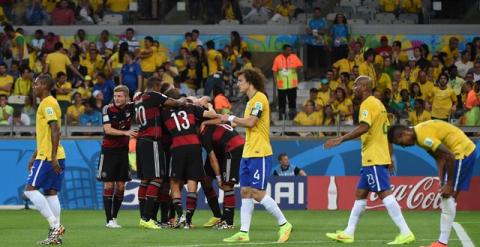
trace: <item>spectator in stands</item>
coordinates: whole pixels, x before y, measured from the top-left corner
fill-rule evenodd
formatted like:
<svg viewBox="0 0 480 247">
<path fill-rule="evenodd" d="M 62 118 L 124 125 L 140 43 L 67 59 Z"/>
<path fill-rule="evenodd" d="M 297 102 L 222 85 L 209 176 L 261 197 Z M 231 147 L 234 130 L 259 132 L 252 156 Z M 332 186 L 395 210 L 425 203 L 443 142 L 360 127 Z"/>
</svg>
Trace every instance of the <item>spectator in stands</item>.
<svg viewBox="0 0 480 247">
<path fill-rule="evenodd" d="M 0 8 L 0 23 L 8 23 L 9 19 L 5 12 L 4 8 L 1 5 Z"/>
<path fill-rule="evenodd" d="M 121 70 L 120 79 L 121 84 L 126 85 L 128 88 L 132 98 L 133 94 L 138 90 L 142 91 L 142 82 L 143 82 L 141 69 L 139 64 L 134 60 L 134 55 L 130 52 L 127 51 L 124 55 L 124 63 Z"/>
<path fill-rule="evenodd" d="M 120 79 L 121 74 L 121 70 L 124 64 L 126 64 L 125 60 L 125 56 L 126 52 L 130 52 L 128 50 L 128 44 L 126 43 L 121 43 L 117 51 L 108 59 L 107 64 L 109 73 L 112 75 L 116 84 L 121 84 L 122 82 L 121 77 Z M 133 52 L 130 56 L 134 57 Z M 141 73 L 141 68 L 140 71 Z"/>
<path fill-rule="evenodd" d="M 331 28 L 330 32 L 332 40 L 332 61 L 337 61 L 348 56 L 348 44 L 350 37 L 350 33 L 349 29 L 345 15 L 341 14 L 337 14 Z"/>
<path fill-rule="evenodd" d="M 186 70 L 189 58 L 190 58 L 190 54 L 189 49 L 181 47 L 180 50 L 179 55 L 175 57 L 174 62 L 174 64 L 177 68 L 179 72 L 180 76 L 184 78 L 186 75 Z"/>
<path fill-rule="evenodd" d="M 21 75 L 15 82 L 13 95 L 27 96 L 31 94 L 31 90 L 33 82 L 32 79 L 32 74 L 30 68 L 27 66 L 22 66 L 21 71 Z"/>
<path fill-rule="evenodd" d="M 243 65 L 241 69 L 253 69 L 254 67 L 251 61 L 252 55 L 249 51 L 244 51 L 246 52 L 243 52 L 241 57 L 242 59 L 242 63 Z"/>
<path fill-rule="evenodd" d="M 408 62 L 408 57 L 407 53 L 402 50 L 402 43 L 399 41 L 397 40 L 393 42 L 392 49 L 392 62 L 395 66 L 399 66 L 401 67 Z"/>
<path fill-rule="evenodd" d="M 433 55 L 432 58 L 430 67 L 432 68 L 432 80 L 434 81 L 438 80 L 439 76 L 442 72 L 444 68 L 444 65 L 441 63 L 440 58 L 438 55 Z"/>
<path fill-rule="evenodd" d="M 382 36 L 380 39 L 380 46 L 375 49 L 376 54 L 378 54 L 383 57 L 385 57 L 390 56 L 392 52 L 392 48 L 388 43 L 388 39 L 386 36 Z"/>
<path fill-rule="evenodd" d="M 395 116 L 402 119 L 404 118 L 408 118 L 408 115 L 414 104 L 411 104 L 412 100 L 410 99 L 408 90 L 404 89 L 403 88 L 400 92 L 400 100 L 398 101 L 394 99 L 393 94 L 392 92 L 391 96 L 390 107 L 394 112 Z"/>
<path fill-rule="evenodd" d="M 480 59 L 476 61 L 473 69 L 470 70 L 471 73 L 473 73 L 473 81 L 475 82 L 480 80 Z"/>
<path fill-rule="evenodd" d="M 418 19 L 420 24 L 423 23 L 423 15 L 422 0 L 401 0 L 401 4 L 400 7 L 402 11 L 407 13 L 418 14 Z"/>
<path fill-rule="evenodd" d="M 96 110 L 95 100 L 88 100 L 90 101 L 84 103 L 84 113 L 80 115 L 80 125 L 85 126 L 100 126 L 102 123 L 102 116 L 100 112 Z"/>
<path fill-rule="evenodd" d="M 382 11 L 384 12 L 393 13 L 397 13 L 399 6 L 399 0 L 380 0 L 379 3 L 380 6 Z"/>
<path fill-rule="evenodd" d="M 52 32 L 49 32 L 46 37 L 45 40 L 45 42 L 42 50 L 44 54 L 48 54 L 56 51 L 55 48 L 55 44 L 59 42 L 59 38 Z M 63 47 L 62 48 L 63 50 Z"/>
<path fill-rule="evenodd" d="M 17 61 L 21 64 L 29 65 L 28 64 L 28 54 L 27 43 L 24 37 L 21 33 L 16 32 L 12 26 L 8 24 L 4 26 L 4 31 L 10 41 L 10 47 L 12 59 L 12 61 Z"/>
<path fill-rule="evenodd" d="M 419 73 L 417 82 L 421 92 L 422 97 L 420 97 L 424 100 L 428 100 L 429 94 L 432 93 L 435 86 L 433 82 L 429 80 L 428 79 L 425 71 L 420 71 Z"/>
<path fill-rule="evenodd" d="M 4 95 L 9 96 L 13 87 L 14 79 L 11 75 L 7 74 L 7 66 L 4 62 L 0 63 L 0 95 Z"/>
<path fill-rule="evenodd" d="M 28 6 L 25 12 L 25 21 L 27 25 L 42 25 L 46 22 L 47 18 L 47 14 L 45 10 L 42 8 L 41 1 L 39 0 L 32 0 L 31 4 Z"/>
<path fill-rule="evenodd" d="M 324 78 L 320 80 L 320 86 L 318 90 L 318 98 L 322 100 L 325 104 L 330 101 L 331 92 L 329 84 L 329 80 L 325 78 Z"/>
<path fill-rule="evenodd" d="M 461 99 L 462 99 L 461 92 L 462 94 L 462 89 L 465 83 L 465 80 L 461 77 L 458 75 L 458 71 L 456 66 L 455 65 L 451 65 L 448 69 L 448 75 L 449 77 L 448 86 L 453 89 L 453 90 L 457 96 L 458 100 L 457 99 L 458 103 L 462 104 Z M 462 106 L 461 104 L 460 107 Z"/>
<path fill-rule="evenodd" d="M 471 54 L 467 51 L 462 51 L 461 55 L 461 59 L 456 62 L 455 63 L 456 68 L 457 66 L 459 76 L 461 77 L 465 77 L 468 71 L 473 68 L 473 63 L 474 62 L 470 61 Z"/>
<path fill-rule="evenodd" d="M 97 111 L 102 112 L 104 105 L 105 107 L 104 101 L 104 97 L 103 93 L 99 90 L 95 90 L 97 91 L 93 91 L 92 96 L 92 98 L 87 99 L 87 101 L 85 102 L 91 101 L 95 104 L 92 105 L 96 108 L 93 108 Z"/>
<path fill-rule="evenodd" d="M 82 100 L 86 100 L 90 98 L 92 95 L 93 89 L 92 91 L 93 87 L 92 77 L 91 77 L 88 75 L 86 75 L 83 80 L 79 81 L 81 82 L 79 86 L 77 87 L 76 92 L 80 93 Z"/>
<path fill-rule="evenodd" d="M 307 100 L 303 108 L 303 110 L 298 113 L 293 120 L 293 121 L 296 125 L 307 126 L 318 126 L 323 124 L 323 115 L 320 111 L 316 111 L 316 106 L 315 101 L 311 100 Z"/>
<path fill-rule="evenodd" d="M 72 66 L 83 76 L 80 77 L 74 73 L 70 70 L 67 71 L 67 76 L 69 81 L 72 82 L 73 87 L 75 88 L 79 87 L 82 82 L 84 78 L 88 73 L 88 68 L 82 65 L 81 65 L 79 56 L 73 56 L 71 62 L 72 62 Z"/>
<path fill-rule="evenodd" d="M 340 87 L 344 89 L 347 95 L 347 97 L 352 97 L 353 91 L 352 93 L 354 81 L 353 82 L 350 78 L 350 74 L 347 72 L 343 72 L 340 74 L 340 78 L 339 87 Z"/>
<path fill-rule="evenodd" d="M 69 7 L 69 4 L 67 0 L 62 0 L 57 7 L 56 6 L 52 13 L 52 17 L 51 17 L 53 25 L 74 25 L 75 23 L 75 14 L 73 10 Z"/>
<path fill-rule="evenodd" d="M 113 97 L 113 90 L 115 87 L 115 85 L 112 80 L 107 79 L 106 75 L 102 72 L 98 72 L 96 76 L 97 82 L 93 87 L 94 92 L 98 90 L 99 91 L 103 94 L 103 105 L 109 104 L 111 101 Z"/>
<path fill-rule="evenodd" d="M 78 70 L 74 67 L 73 66 L 70 60 L 63 50 L 63 45 L 60 41 L 55 44 L 55 52 L 48 54 L 46 60 L 46 65 L 44 68 L 44 73 L 49 73 L 52 77 L 56 77 L 59 71 L 60 72 L 66 73 L 67 69 L 67 67 L 74 72 L 77 76 L 82 77 L 83 77 Z"/>
<path fill-rule="evenodd" d="M 30 120 L 30 124 L 33 125 L 35 125 L 36 121 L 36 109 L 33 103 L 34 96 L 32 95 L 28 95 L 30 96 L 25 97 L 25 102 L 22 109 L 22 113 L 24 113 L 28 115 Z"/>
<path fill-rule="evenodd" d="M 271 12 L 272 14 L 272 1 L 270 0 L 253 0 L 252 7 L 249 13 L 244 17 L 244 21 L 252 18 L 252 16 L 259 15 L 267 17 L 267 19 Z"/>
<path fill-rule="evenodd" d="M 42 6 L 47 12 L 48 13 L 52 13 L 55 8 L 56 8 L 57 4 L 60 1 L 56 0 L 42 0 Z"/>
<path fill-rule="evenodd" d="M 222 18 L 226 20 L 237 20 L 239 24 L 243 24 L 243 20 L 242 15 L 239 4 L 237 0 L 225 0 L 223 1 L 222 12 Z"/>
<path fill-rule="evenodd" d="M 106 5 L 108 8 L 109 12 L 122 15 L 122 23 L 125 24 L 128 22 L 128 16 L 129 6 L 132 1 L 133 0 L 108 0 L 106 1 Z"/>
<path fill-rule="evenodd" d="M 480 89 L 480 82 L 474 83 L 470 82 L 466 82 L 464 86 L 464 90 L 466 93 L 466 99 L 463 107 L 465 111 L 463 118 L 462 124 L 472 126 L 476 126 L 480 125 L 480 99 L 479 95 Z"/>
<path fill-rule="evenodd" d="M 43 30 L 39 29 L 35 31 L 34 36 L 30 42 L 30 47 L 34 53 L 38 56 L 40 52 L 41 53 L 45 42 Z"/>
<path fill-rule="evenodd" d="M 449 40 L 449 41 L 448 45 L 443 47 L 440 52 L 442 52 L 446 54 L 446 59 L 444 62 L 446 67 L 447 67 L 455 63 L 459 57 L 458 45 L 459 41 L 457 37 L 451 37 Z"/>
<path fill-rule="evenodd" d="M 330 102 L 326 104 L 331 105 L 333 110 L 333 113 L 339 115 L 340 124 L 343 125 L 353 125 L 353 105 L 352 101 L 348 98 L 346 92 L 343 88 L 339 87 L 340 88 L 336 88 L 334 98 L 332 98 Z"/>
<path fill-rule="evenodd" d="M 423 122 L 427 121 L 431 119 L 431 114 L 427 111 L 425 109 L 425 102 L 421 99 L 416 99 L 415 102 L 415 111 L 413 111 L 409 112 L 408 119 L 410 125 L 414 126 L 422 122 Z"/>
<path fill-rule="evenodd" d="M 138 49 L 140 48 L 139 42 L 136 39 L 134 35 L 135 35 L 135 32 L 133 28 L 127 28 L 126 31 L 125 38 L 121 40 L 120 44 L 124 42 L 128 44 L 129 50 L 130 52 L 134 52 Z"/>
<path fill-rule="evenodd" d="M 7 104 L 8 96 L 4 94 L 0 94 L 0 125 L 6 125 L 10 124 L 8 122 L 9 117 L 12 115 L 14 110 L 13 107 Z"/>
<path fill-rule="evenodd" d="M 232 31 L 230 34 L 230 46 L 233 50 L 235 52 L 236 56 L 240 56 L 241 55 L 246 51 L 248 50 L 248 48 L 247 43 L 243 41 L 240 35 L 237 31 Z"/>
<path fill-rule="evenodd" d="M 63 114 L 66 113 L 66 108 L 70 105 L 71 101 L 72 83 L 67 81 L 67 75 L 63 72 L 58 72 L 56 77 L 57 81 L 56 85 L 55 85 L 54 89 L 56 92 L 56 98 L 59 104 Z"/>
<path fill-rule="evenodd" d="M 184 41 L 182 43 L 181 48 L 185 48 L 191 51 L 195 50 L 197 47 L 197 43 L 193 41 L 192 37 L 192 33 L 190 32 L 186 32 L 184 36 Z"/>
<path fill-rule="evenodd" d="M 85 111 L 85 107 L 82 103 L 82 99 L 81 95 L 78 92 L 73 95 L 73 104 L 68 107 L 67 110 L 67 121 L 69 125 L 78 125 L 80 121 L 80 117 Z"/>
<path fill-rule="evenodd" d="M 141 59 L 140 64 L 140 65 L 142 69 L 142 74 L 143 78 L 147 79 L 151 77 L 155 71 L 156 67 L 155 57 L 154 54 L 156 51 L 154 47 L 153 46 L 153 38 L 150 36 L 146 36 L 144 39 L 144 48 L 140 50 L 140 53 L 139 58 Z"/>
<path fill-rule="evenodd" d="M 208 73 L 208 77 L 205 83 L 204 96 L 211 96 L 212 91 L 215 86 L 222 86 L 223 82 L 222 74 L 223 68 L 223 61 L 222 54 L 215 49 L 215 44 L 213 40 L 209 40 L 206 44 L 207 48 Z"/>
<path fill-rule="evenodd" d="M 281 0 L 281 3 L 276 6 L 274 15 L 271 19 L 271 21 L 276 22 L 281 21 L 285 23 L 289 23 L 290 21 L 294 16 L 296 7 L 291 3 L 291 0 Z"/>
<path fill-rule="evenodd" d="M 374 68 L 375 68 L 376 80 L 376 89 L 377 89 L 382 92 L 387 88 L 392 89 L 392 83 L 390 77 L 387 73 L 384 73 L 379 65 L 375 65 Z"/>
<path fill-rule="evenodd" d="M 364 52 L 363 56 L 364 62 L 359 65 L 359 74 L 362 75 L 369 76 L 372 80 L 373 85 L 377 84 L 376 83 L 377 77 L 375 69 L 373 63 L 375 54 L 374 50 L 371 48 Z"/>
<path fill-rule="evenodd" d="M 213 89 L 213 93 L 214 97 L 213 104 L 215 111 L 220 114 L 227 114 L 231 112 L 232 106 L 229 101 L 227 97 L 225 95 L 225 91 L 223 87 L 218 86 Z"/>
<path fill-rule="evenodd" d="M 24 112 L 23 114 L 21 109 L 14 109 L 12 116 L 11 115 L 8 119 L 8 123 L 9 125 L 20 126 L 30 126 L 31 124 L 30 117 L 26 114 Z"/>
<path fill-rule="evenodd" d="M 392 81 L 394 77 L 394 73 L 396 69 L 392 64 L 390 55 L 386 57 L 384 57 L 383 60 L 382 73 L 386 73 L 390 78 Z"/>
<path fill-rule="evenodd" d="M 432 103 L 432 110 L 431 114 L 433 119 L 439 119 L 444 121 L 448 121 L 451 114 L 456 111 L 456 104 L 457 98 L 454 91 L 448 87 L 448 74 L 442 73 L 439 77 L 437 84 L 438 86 L 433 88 L 432 92 L 428 97 Z"/>
<path fill-rule="evenodd" d="M 92 4 L 88 1 L 90 0 L 80 0 L 79 4 L 77 5 L 75 13 L 77 18 L 78 22 L 77 24 L 81 24 L 86 25 L 96 24 L 97 22 L 94 15 L 94 10 Z"/>
<path fill-rule="evenodd" d="M 340 74 L 345 72 L 350 74 L 352 72 L 353 68 L 356 64 L 354 51 L 350 49 L 348 52 L 348 54 L 347 58 L 343 58 L 337 61 L 333 64 L 333 67 L 338 70 Z"/>
<path fill-rule="evenodd" d="M 329 86 L 332 91 L 335 91 L 339 84 L 337 80 L 335 80 L 334 70 L 332 69 L 328 69 L 326 73 L 326 80 L 327 78 L 329 82 Z"/>
<path fill-rule="evenodd" d="M 109 39 L 109 31 L 107 30 L 103 30 L 101 33 L 99 38 L 97 42 L 96 41 L 96 46 L 99 51 L 101 55 L 105 54 L 106 50 L 108 49 L 112 51 L 113 51 L 114 47 L 114 43 Z"/>
<path fill-rule="evenodd" d="M 425 52 L 424 54 L 422 46 L 419 47 L 415 47 L 414 50 L 414 58 L 415 56 L 417 66 L 422 70 L 425 70 L 430 64 L 430 60 L 429 62 L 425 56 Z M 427 56 L 428 54 L 428 50 L 427 51 Z M 428 45 L 427 48 L 428 49 Z"/>
<path fill-rule="evenodd" d="M 273 175 L 276 176 L 307 176 L 307 174 L 301 169 L 295 166 L 290 164 L 288 155 L 285 153 L 281 153 L 278 158 L 280 165 L 273 171 Z"/>
<path fill-rule="evenodd" d="M 84 29 L 78 29 L 77 32 L 75 36 L 75 40 L 74 44 L 78 46 L 80 48 L 80 52 L 85 53 L 89 51 L 88 47 L 90 43 L 87 39 L 86 37 L 86 33 Z"/>
<path fill-rule="evenodd" d="M 93 77 L 96 72 L 98 71 L 102 71 L 104 67 L 105 62 L 99 54 L 97 49 L 95 47 L 87 49 L 89 50 L 85 58 L 81 60 L 81 65 L 86 67 L 87 69 L 87 74 Z"/>
<path fill-rule="evenodd" d="M 312 19 L 308 23 L 307 31 L 308 37 L 306 40 L 307 48 L 307 67 L 311 75 L 314 71 L 319 71 L 327 66 L 326 38 L 325 36 L 328 31 L 328 25 L 326 20 L 321 15 L 321 10 L 318 6 L 314 10 L 314 14 Z"/>
<path fill-rule="evenodd" d="M 8 69 L 8 74 L 12 76 L 14 80 L 15 81 L 19 76 L 20 78 L 20 66 L 18 61 L 12 61 L 10 67 L 9 71 Z M 28 64 L 24 65 L 27 66 L 28 66 Z"/>
<path fill-rule="evenodd" d="M 323 108 L 325 104 L 322 100 L 322 99 L 318 97 L 318 89 L 316 88 L 311 88 L 309 92 L 309 98 L 304 101 L 303 103 L 303 107 L 307 107 L 306 106 L 309 100 L 313 101 L 315 104 L 315 111 L 321 111 L 319 112 L 323 115 Z M 323 116 L 321 117 L 323 118 Z"/>
<path fill-rule="evenodd" d="M 293 119 L 296 114 L 296 101 L 297 95 L 298 75 L 298 71 L 303 65 L 302 61 L 298 57 L 297 55 L 292 52 L 292 47 L 288 44 L 283 45 L 283 52 L 275 57 L 272 68 L 274 79 L 277 85 L 278 98 L 279 104 L 279 114 L 280 120 L 284 119 L 286 112 L 286 107 L 287 99 L 288 97 L 289 113 L 289 119 Z"/>
</svg>

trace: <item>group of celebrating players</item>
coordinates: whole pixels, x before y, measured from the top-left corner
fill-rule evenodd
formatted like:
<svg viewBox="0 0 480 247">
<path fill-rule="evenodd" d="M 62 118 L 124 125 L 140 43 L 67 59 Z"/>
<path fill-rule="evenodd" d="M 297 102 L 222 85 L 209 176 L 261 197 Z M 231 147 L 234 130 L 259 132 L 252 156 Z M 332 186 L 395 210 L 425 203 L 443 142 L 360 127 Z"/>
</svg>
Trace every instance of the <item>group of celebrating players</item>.
<svg viewBox="0 0 480 247">
<path fill-rule="evenodd" d="M 118 228 L 117 215 L 123 200 L 125 182 L 130 180 L 128 157 L 129 138 L 137 138 L 137 176 L 141 181 L 138 193 L 140 213 L 140 228 L 159 229 L 169 227 L 190 229 L 197 202 L 197 187 L 200 182 L 214 215 L 204 226 L 232 230 L 235 204 L 234 185 L 239 182 L 241 188 L 240 231 L 229 238 L 224 238 L 224 242 L 248 242 L 250 225 L 254 208 L 254 200 L 258 202 L 277 219 L 279 227 L 279 243 L 287 242 L 294 227 L 287 220 L 275 201 L 266 192 L 267 180 L 271 173 L 272 163 L 272 150 L 270 142 L 270 107 L 265 91 L 265 77 L 257 70 L 245 69 L 237 73 L 239 90 L 249 97 L 243 118 L 230 115 L 219 115 L 214 111 L 207 98 L 185 98 L 180 96 L 179 91 L 155 77 L 148 79 L 146 90 L 136 94 L 130 103 L 128 87 L 120 85 L 114 89 L 114 102 L 104 107 L 103 120 L 105 133 L 98 169 L 98 179 L 104 182 L 104 206 L 108 228 Z M 392 143 L 407 146 L 417 144 L 432 154 L 437 161 L 442 189 L 442 213 L 439 240 L 429 246 L 440 247 L 447 245 L 456 210 L 456 200 L 460 191 L 468 190 L 476 158 L 476 146 L 460 129 L 440 120 L 431 120 L 411 128 L 403 126 L 390 126 L 385 108 L 381 102 L 372 95 L 372 79 L 361 75 L 355 82 L 355 95 L 361 98 L 359 126 L 350 133 L 326 142 L 325 147 L 330 148 L 361 136 L 362 148 L 362 170 L 356 192 L 356 197 L 346 229 L 327 234 L 328 238 L 345 243 L 354 243 L 354 233 L 360 218 L 366 208 L 368 192 L 377 193 L 382 200 L 390 216 L 401 232 L 390 244 L 406 244 L 415 241 L 415 237 L 403 217 L 400 206 L 391 193 L 390 173 L 394 168 L 392 158 Z M 41 101 L 37 113 L 37 150 L 31 158 L 25 194 L 34 204 L 50 225 L 48 237 L 39 244 L 61 244 L 65 229 L 60 223 L 60 205 L 57 194 L 60 189 L 65 167 L 65 152 L 59 142 L 60 137 L 61 113 L 57 101 L 49 94 L 55 82 L 48 76 L 41 75 L 34 82 L 34 91 Z M 224 192 L 223 214 L 220 210 L 217 195 L 212 187 L 214 180 Z M 187 187 L 185 216 L 183 212 L 181 192 L 185 183 Z M 245 140 L 234 130 L 235 126 L 246 127 Z M 202 163 L 202 146 L 207 152 L 206 163 Z M 133 120 L 140 126 L 138 130 L 132 130 Z M 157 221 L 157 213 L 160 209 L 161 218 Z M 43 195 L 37 189 L 44 189 Z"/>
</svg>

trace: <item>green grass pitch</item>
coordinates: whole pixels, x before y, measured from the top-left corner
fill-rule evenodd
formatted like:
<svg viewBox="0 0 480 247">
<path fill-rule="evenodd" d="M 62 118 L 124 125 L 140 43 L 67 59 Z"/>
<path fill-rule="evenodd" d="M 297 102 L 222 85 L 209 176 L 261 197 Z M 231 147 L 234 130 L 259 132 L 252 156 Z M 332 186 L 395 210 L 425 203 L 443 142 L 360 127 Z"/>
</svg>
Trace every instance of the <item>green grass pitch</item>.
<svg viewBox="0 0 480 247">
<path fill-rule="evenodd" d="M 224 244 L 222 239 L 235 233 L 239 227 L 239 211 L 236 212 L 236 230 L 227 230 L 205 229 L 200 226 L 212 215 L 208 210 L 196 211 L 193 221 L 197 227 L 191 230 L 177 229 L 147 230 L 137 228 L 139 213 L 135 210 L 124 210 L 120 212 L 118 222 L 124 227 L 120 229 L 106 229 L 103 211 L 70 211 L 62 211 L 62 222 L 66 228 L 63 246 L 133 246 L 137 247 L 144 246 L 191 246 L 274 246 L 277 238 L 276 220 L 264 210 L 256 210 L 253 217 L 249 244 Z M 285 215 L 294 226 L 290 241 L 283 245 L 292 246 L 343 246 L 341 244 L 330 241 L 325 237 L 325 233 L 344 228 L 350 212 L 342 211 L 285 211 Z M 45 238 L 48 230 L 47 223 L 36 210 L 2 210 L 0 214 L 0 246 L 35 246 L 36 241 Z M 394 238 L 397 230 L 385 211 L 367 211 L 362 217 L 356 233 L 356 242 L 352 246 L 383 246 Z M 406 219 L 418 240 L 409 246 L 426 245 L 437 239 L 439 230 L 439 211 L 434 212 L 404 212 Z M 480 246 L 480 212 L 458 212 L 456 221 L 461 224 L 476 246 Z M 453 230 L 449 247 L 463 246 Z"/>
</svg>

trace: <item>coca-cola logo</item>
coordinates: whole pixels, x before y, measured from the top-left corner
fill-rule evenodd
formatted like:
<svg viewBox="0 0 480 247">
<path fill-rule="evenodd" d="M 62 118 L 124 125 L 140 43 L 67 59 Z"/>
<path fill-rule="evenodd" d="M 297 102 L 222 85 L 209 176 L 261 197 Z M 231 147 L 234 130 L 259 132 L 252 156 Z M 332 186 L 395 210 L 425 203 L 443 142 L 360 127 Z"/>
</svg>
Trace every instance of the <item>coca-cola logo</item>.
<svg viewBox="0 0 480 247">
<path fill-rule="evenodd" d="M 418 209 L 422 210 L 431 209 L 436 209 L 440 208 L 441 200 L 441 195 L 438 190 L 439 181 L 438 177 L 426 177 L 413 184 L 408 184 L 392 185 L 391 187 L 393 195 L 402 207 L 409 209 Z M 370 193 L 368 200 L 368 204 L 367 209 L 379 208 L 384 206 L 382 202 L 378 197 L 376 193 Z"/>
</svg>

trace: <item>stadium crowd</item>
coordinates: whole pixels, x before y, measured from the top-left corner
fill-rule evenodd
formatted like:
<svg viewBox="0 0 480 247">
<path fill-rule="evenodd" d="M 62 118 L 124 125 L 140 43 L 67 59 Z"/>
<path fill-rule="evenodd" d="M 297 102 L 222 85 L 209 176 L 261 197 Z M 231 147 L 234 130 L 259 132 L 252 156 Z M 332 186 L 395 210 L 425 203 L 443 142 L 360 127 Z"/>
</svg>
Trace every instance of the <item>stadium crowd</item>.
<svg viewBox="0 0 480 247">
<path fill-rule="evenodd" d="M 431 118 L 444 119 L 466 125 L 480 125 L 480 99 L 478 95 L 480 88 L 480 36 L 465 44 L 464 51 L 459 51 L 459 38 L 451 37 L 448 44 L 436 51 L 430 51 L 426 44 L 406 50 L 398 40 L 391 41 L 385 36 L 380 37 L 379 47 L 367 47 L 364 37 L 352 38 L 346 16 L 338 14 L 331 25 L 323 17 L 319 8 L 315 8 L 313 18 L 308 22 L 305 41 L 308 55 L 306 61 L 302 61 L 295 53 L 292 46 L 285 45 L 282 52 L 272 62 L 272 69 L 278 92 L 279 114 L 280 119 L 289 119 L 299 125 L 352 125 L 356 123 L 359 105 L 353 95 L 353 80 L 360 75 L 368 75 L 374 80 L 374 95 L 381 99 L 394 122 L 406 121 L 410 124 L 416 124 Z M 4 31 L 0 36 L 0 125 L 34 125 L 35 102 L 32 96 L 31 83 L 38 74 L 48 73 L 58 81 L 54 91 L 69 125 L 101 125 L 101 108 L 112 100 L 113 88 L 120 84 L 128 85 L 132 97 L 135 91 L 144 89 L 146 78 L 156 76 L 180 89 L 184 95 L 195 95 L 200 88 L 205 95 L 213 96 L 214 106 L 219 113 L 227 113 L 232 110 L 232 105 L 225 95 L 225 85 L 234 80 L 234 72 L 243 68 L 253 68 L 252 57 L 247 44 L 235 30 L 230 33 L 231 43 L 223 47 L 216 47 L 214 41 L 202 42 L 199 30 L 193 30 L 186 33 L 178 54 L 169 54 L 161 48 L 160 43 L 149 36 L 137 41 L 134 28 L 127 28 L 118 42 L 114 42 L 108 30 L 102 31 L 94 40 L 88 39 L 86 31 L 79 28 L 71 44 L 62 44 L 58 35 L 43 27 L 32 34 L 27 34 L 20 28 L 5 24 Z M 304 102 L 297 102 L 297 90 L 304 62 L 306 76 L 317 73 L 321 77 L 316 88 L 310 88 L 310 98 Z M 72 6 L 66 1 L 60 1 L 59 5 Z M 32 1 L 44 7 L 44 2 Z"/>
</svg>

